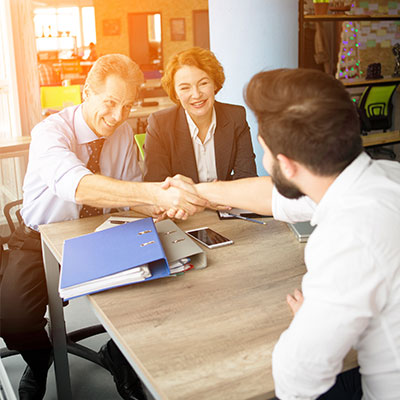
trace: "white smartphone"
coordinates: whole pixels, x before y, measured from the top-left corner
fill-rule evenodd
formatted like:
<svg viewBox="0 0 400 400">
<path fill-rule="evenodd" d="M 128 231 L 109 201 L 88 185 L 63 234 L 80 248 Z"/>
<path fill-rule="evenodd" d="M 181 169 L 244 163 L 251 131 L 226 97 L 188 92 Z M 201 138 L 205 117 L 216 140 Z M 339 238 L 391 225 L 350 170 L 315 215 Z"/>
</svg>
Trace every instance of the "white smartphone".
<svg viewBox="0 0 400 400">
<path fill-rule="evenodd" d="M 213 248 L 233 244 L 233 241 L 225 237 L 213 230 L 207 227 L 198 228 L 193 230 L 186 231 L 186 233 L 199 242 L 208 248 L 212 249 Z"/>
</svg>

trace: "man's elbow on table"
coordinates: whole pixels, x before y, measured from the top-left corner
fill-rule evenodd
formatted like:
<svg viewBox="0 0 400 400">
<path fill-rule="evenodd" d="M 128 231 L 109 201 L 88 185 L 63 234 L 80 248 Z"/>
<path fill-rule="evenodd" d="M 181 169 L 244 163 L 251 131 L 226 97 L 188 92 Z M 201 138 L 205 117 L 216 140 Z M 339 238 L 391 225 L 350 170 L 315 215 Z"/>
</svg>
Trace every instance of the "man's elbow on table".
<svg viewBox="0 0 400 400">
<path fill-rule="evenodd" d="M 313 400 L 328 390 L 335 383 L 336 375 L 332 376 L 331 371 L 326 370 L 320 365 L 310 365 L 310 363 L 300 357 L 295 357 L 291 355 L 292 351 L 281 341 L 282 336 L 274 348 L 272 355 L 272 371 L 275 389 L 275 394 L 279 400 Z"/>
</svg>

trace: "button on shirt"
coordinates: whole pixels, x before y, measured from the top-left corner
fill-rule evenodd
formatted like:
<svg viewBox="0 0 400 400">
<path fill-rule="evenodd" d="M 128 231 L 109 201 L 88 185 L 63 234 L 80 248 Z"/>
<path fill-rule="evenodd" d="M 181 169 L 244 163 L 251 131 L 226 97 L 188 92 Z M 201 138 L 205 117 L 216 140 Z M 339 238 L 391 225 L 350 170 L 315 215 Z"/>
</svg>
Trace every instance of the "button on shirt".
<svg viewBox="0 0 400 400">
<path fill-rule="evenodd" d="M 212 120 L 203 144 L 198 136 L 199 130 L 187 111 L 185 112 L 192 140 L 195 156 L 199 179 L 199 182 L 207 182 L 214 181 L 217 177 L 214 142 L 214 135 L 216 127 L 216 116 L 215 109 L 213 109 Z"/>
<path fill-rule="evenodd" d="M 363 400 L 399 400 L 400 391 L 400 163 L 383 160 L 372 160 L 363 152 L 335 180 L 316 207 L 311 220 L 311 225 L 317 225 L 305 248 L 305 262 L 308 270 L 303 279 L 302 288 L 305 300 L 289 327 L 281 336 L 273 352 L 273 373 L 277 397 L 286 400 L 294 399 L 299 400 L 313 399 L 325 392 L 334 384 L 336 375 L 341 371 L 343 358 L 353 346 L 357 351 L 362 378 Z M 311 209 L 310 202 L 303 199 L 296 202 L 285 200 L 274 190 L 273 197 L 273 213 L 275 218 L 289 222 L 303 221 Z"/>
<path fill-rule="evenodd" d="M 38 225 L 67 220 L 78 219 L 82 205 L 75 203 L 75 192 L 82 177 L 92 173 L 86 166 L 89 159 L 89 148 L 88 143 L 98 138 L 85 122 L 82 113 L 82 105 L 67 108 L 56 114 L 50 116 L 36 126 L 31 133 L 32 138 L 29 154 L 29 161 L 23 187 L 24 195 L 23 207 L 21 211 L 25 224 L 33 229 L 38 230 Z M 100 158 L 100 168 L 102 175 L 126 181 L 142 181 L 141 171 L 137 162 L 136 148 L 133 141 L 133 134 L 130 125 L 126 122 L 119 126 L 111 137 L 106 138 Z"/>
</svg>

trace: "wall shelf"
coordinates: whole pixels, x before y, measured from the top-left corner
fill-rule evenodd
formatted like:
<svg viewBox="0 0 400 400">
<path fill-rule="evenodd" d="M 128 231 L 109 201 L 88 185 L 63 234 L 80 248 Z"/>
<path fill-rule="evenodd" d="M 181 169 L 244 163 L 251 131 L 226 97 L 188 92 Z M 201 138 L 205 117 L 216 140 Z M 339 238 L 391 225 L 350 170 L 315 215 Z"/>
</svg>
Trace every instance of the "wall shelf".
<svg viewBox="0 0 400 400">
<path fill-rule="evenodd" d="M 384 14 L 376 15 L 378 14 L 372 15 L 334 15 L 328 14 L 326 15 L 304 15 L 303 17 L 304 21 L 316 22 L 321 21 L 396 21 L 400 21 L 400 15 L 382 15 Z"/>
<path fill-rule="evenodd" d="M 393 131 L 384 132 L 378 133 L 374 133 L 363 136 L 362 137 L 363 146 L 366 147 L 371 147 L 384 145 L 388 144 L 392 144 L 399 143 L 400 141 L 400 130 L 395 130 Z"/>
<path fill-rule="evenodd" d="M 366 14 L 360 15 L 336 14 L 317 15 L 304 13 L 304 5 L 306 0 L 298 0 L 299 25 L 298 48 L 299 49 L 298 56 L 298 67 L 307 67 L 307 60 L 305 56 L 306 50 L 306 35 L 307 31 L 306 27 L 313 23 L 317 26 L 319 22 L 329 21 L 338 26 L 339 23 L 345 21 L 365 21 L 369 22 L 388 21 L 400 21 L 400 15 L 378 14 L 374 14 L 370 15 Z M 309 42 L 310 38 L 307 39 Z"/>
<path fill-rule="evenodd" d="M 359 78 L 343 80 L 342 83 L 347 87 L 355 87 L 370 86 L 386 84 L 395 83 L 399 83 L 400 85 L 400 77 L 385 77 L 381 79 L 357 79 Z"/>
</svg>

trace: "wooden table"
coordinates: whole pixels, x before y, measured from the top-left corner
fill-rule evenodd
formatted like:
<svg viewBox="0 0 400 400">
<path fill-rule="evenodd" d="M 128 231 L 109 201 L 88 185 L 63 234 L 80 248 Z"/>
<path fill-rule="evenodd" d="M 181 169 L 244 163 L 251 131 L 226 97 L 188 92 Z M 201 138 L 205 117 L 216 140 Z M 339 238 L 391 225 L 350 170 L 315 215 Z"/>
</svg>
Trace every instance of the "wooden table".
<svg viewBox="0 0 400 400">
<path fill-rule="evenodd" d="M 129 118 L 140 118 L 147 117 L 151 114 L 157 111 L 170 107 L 175 104 L 167 97 L 165 96 L 163 97 L 145 98 L 144 101 L 147 102 L 158 102 L 158 105 L 148 107 L 148 106 L 137 105 L 132 108 L 130 112 Z"/>
<path fill-rule="evenodd" d="M 7 158 L 25 156 L 28 154 L 31 140 L 31 136 L 23 136 L 19 137 L 5 139 L 0 139 L 0 159 Z"/>
<path fill-rule="evenodd" d="M 209 267 L 202 270 L 193 270 L 181 276 L 146 282 L 102 292 L 89 296 L 90 301 L 100 320 L 150 391 L 156 399 L 230 399 L 266 399 L 273 396 L 274 388 L 271 370 L 271 352 L 282 331 L 288 327 L 292 317 L 285 300 L 286 294 L 300 286 L 305 269 L 303 258 L 304 245 L 298 242 L 285 224 L 268 218 L 266 226 L 240 220 L 219 220 L 215 212 L 207 211 L 178 224 L 183 230 L 207 225 L 234 241 L 233 245 L 206 251 Z M 57 261 L 61 261 L 63 240 L 93 231 L 107 216 L 96 217 L 41 226 L 42 239 L 50 301 L 54 303 L 49 310 L 53 327 L 60 322 L 62 310 L 60 299 L 54 299 L 57 289 L 56 279 L 58 272 Z M 59 329 L 53 336 L 55 351 L 55 362 L 59 399 L 70 399 L 67 388 L 69 377 L 62 368 L 63 360 L 60 356 L 63 329 Z M 345 369 L 355 365 L 354 355 L 345 363 Z"/>
<path fill-rule="evenodd" d="M 170 107 L 175 104 L 168 97 L 164 96 L 163 97 L 145 98 L 144 101 L 147 102 L 157 102 L 158 104 L 154 106 L 144 106 L 140 105 L 134 106 L 131 110 L 128 120 L 128 122 L 132 127 L 134 129 L 134 133 L 144 133 L 147 125 L 147 119 L 149 115 L 157 111 Z"/>
</svg>

